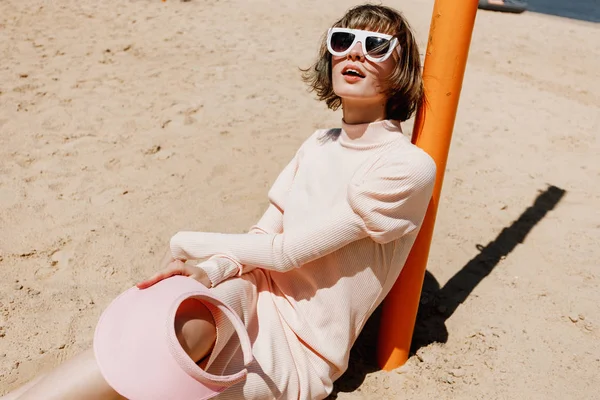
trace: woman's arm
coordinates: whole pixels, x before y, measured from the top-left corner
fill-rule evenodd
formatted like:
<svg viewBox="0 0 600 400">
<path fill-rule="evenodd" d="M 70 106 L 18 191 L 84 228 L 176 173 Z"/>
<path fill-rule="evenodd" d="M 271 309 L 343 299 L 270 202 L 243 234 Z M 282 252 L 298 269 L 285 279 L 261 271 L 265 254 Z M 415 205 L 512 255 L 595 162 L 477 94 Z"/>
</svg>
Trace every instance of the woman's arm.
<svg viewBox="0 0 600 400">
<path fill-rule="evenodd" d="M 270 203 L 268 208 L 258 222 L 250 229 L 249 234 L 279 234 L 283 232 L 283 217 L 285 204 L 288 193 L 293 183 L 299 164 L 302 152 L 302 146 L 290 162 L 286 166 L 278 176 L 270 190 L 268 195 Z M 250 264 L 243 264 L 236 259 L 226 254 L 221 254 L 218 252 L 214 252 L 209 259 L 198 264 L 197 266 L 205 271 L 214 286 L 231 277 L 252 271 L 257 266 Z"/>
<path fill-rule="evenodd" d="M 253 265 L 245 265 L 226 255 L 222 254 L 216 254 L 207 260 L 198 264 L 197 267 L 205 271 L 213 287 L 225 280 L 237 275 L 241 275 L 250 272 L 257 267 Z M 247 234 L 276 234 L 283 232 L 283 214 L 281 210 L 271 203 L 268 208 L 258 222 L 250 230 Z M 172 253 L 169 249 L 169 256 L 172 257 Z"/>
<path fill-rule="evenodd" d="M 355 241 L 368 237 L 379 243 L 386 243 L 397 239 L 416 230 L 420 225 L 429 202 L 435 178 L 435 163 L 423 152 L 382 160 L 379 167 L 349 185 L 348 198 L 333 206 L 325 219 L 309 220 L 302 225 L 277 234 L 249 235 L 207 233 L 201 232 L 179 232 L 171 239 L 171 250 L 174 258 L 189 259 L 209 257 L 217 253 L 226 255 L 242 264 L 256 265 L 263 268 L 281 272 L 289 271 L 333 252 Z"/>
<path fill-rule="evenodd" d="M 330 213 L 326 220 L 308 221 L 301 228 L 276 234 L 249 235 L 245 234 L 226 234 L 195 232 L 178 232 L 171 240 L 171 249 L 173 256 L 178 259 L 199 259 L 210 257 L 215 254 L 223 254 L 244 265 L 252 265 L 271 270 L 285 272 L 326 255 L 354 241 L 367 237 L 361 219 L 346 204 L 346 208 L 338 207 L 337 211 Z"/>
</svg>

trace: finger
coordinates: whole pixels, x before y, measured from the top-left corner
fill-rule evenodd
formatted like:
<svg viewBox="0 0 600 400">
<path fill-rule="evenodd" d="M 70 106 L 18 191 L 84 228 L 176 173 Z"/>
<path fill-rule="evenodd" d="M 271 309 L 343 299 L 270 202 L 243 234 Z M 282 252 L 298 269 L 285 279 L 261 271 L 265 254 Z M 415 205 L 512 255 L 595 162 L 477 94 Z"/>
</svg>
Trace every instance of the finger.
<svg viewBox="0 0 600 400">
<path fill-rule="evenodd" d="M 174 275 L 182 274 L 180 269 L 171 267 L 167 269 L 156 274 L 146 281 L 147 282 L 147 286 L 146 287 L 150 286 L 160 281 L 168 278 Z"/>
<path fill-rule="evenodd" d="M 185 272 L 179 267 L 171 267 L 154 275 L 150 278 L 137 284 L 138 289 L 144 289 L 149 287 L 155 284 L 160 281 L 168 278 L 174 275 L 180 275 Z"/>
<path fill-rule="evenodd" d="M 182 269 L 185 265 L 185 264 L 182 260 L 176 259 L 168 263 L 168 268 L 175 268 Z"/>
<path fill-rule="evenodd" d="M 145 289 L 157 283 L 162 280 L 174 275 L 173 273 L 160 273 L 154 275 L 146 280 L 141 282 L 136 285 L 139 289 Z"/>
</svg>

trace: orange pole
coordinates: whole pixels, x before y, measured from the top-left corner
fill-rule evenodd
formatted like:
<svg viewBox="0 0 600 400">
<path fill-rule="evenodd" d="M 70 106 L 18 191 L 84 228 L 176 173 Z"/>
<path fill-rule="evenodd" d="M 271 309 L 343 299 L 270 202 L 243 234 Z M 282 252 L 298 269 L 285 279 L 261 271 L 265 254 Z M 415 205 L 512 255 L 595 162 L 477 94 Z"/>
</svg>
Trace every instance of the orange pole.
<svg viewBox="0 0 600 400">
<path fill-rule="evenodd" d="M 383 370 L 391 370 L 404 364 L 408 358 L 433 231 L 448 155 L 471 38 L 477 10 L 478 0 L 436 0 L 434 5 L 423 75 L 426 97 L 417 114 L 412 141 L 432 156 L 437 166 L 436 182 L 423 224 L 400 276 L 384 302 L 378 344 L 378 363 Z"/>
</svg>

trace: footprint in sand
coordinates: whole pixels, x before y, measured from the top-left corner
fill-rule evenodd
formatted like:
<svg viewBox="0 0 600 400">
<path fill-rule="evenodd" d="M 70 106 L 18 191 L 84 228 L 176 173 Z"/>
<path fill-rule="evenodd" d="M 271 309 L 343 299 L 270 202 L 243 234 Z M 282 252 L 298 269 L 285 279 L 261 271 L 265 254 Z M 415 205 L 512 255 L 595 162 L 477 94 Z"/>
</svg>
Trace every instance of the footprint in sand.
<svg viewBox="0 0 600 400">
<path fill-rule="evenodd" d="M 126 190 L 119 188 L 112 188 L 103 191 L 96 195 L 90 197 L 90 201 L 92 205 L 97 206 L 103 206 L 108 204 L 114 201 L 127 192 Z"/>
<path fill-rule="evenodd" d="M 39 115 L 39 119 L 42 119 L 41 128 L 51 131 L 58 131 L 62 130 L 69 125 L 72 121 L 72 117 L 68 112 L 61 108 L 55 107 L 42 111 Z"/>
<path fill-rule="evenodd" d="M 50 263 L 35 270 L 35 275 L 36 279 L 48 279 L 58 274 L 62 280 L 66 279 L 65 274 L 70 274 L 73 272 L 67 272 L 71 261 L 74 260 L 75 254 L 73 250 L 64 248 L 54 251 L 50 256 Z"/>
<path fill-rule="evenodd" d="M 69 263 L 74 257 L 74 252 L 69 250 L 57 250 L 52 254 L 50 258 L 51 260 L 52 266 L 57 267 L 61 269 L 69 267 Z"/>
</svg>

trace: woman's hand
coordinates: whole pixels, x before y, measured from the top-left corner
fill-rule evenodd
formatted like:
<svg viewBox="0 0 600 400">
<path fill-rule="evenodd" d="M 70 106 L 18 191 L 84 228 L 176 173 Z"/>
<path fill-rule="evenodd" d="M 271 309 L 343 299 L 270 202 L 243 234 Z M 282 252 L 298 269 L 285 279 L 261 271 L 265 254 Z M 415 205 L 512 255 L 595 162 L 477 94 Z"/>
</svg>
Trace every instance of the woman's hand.
<svg viewBox="0 0 600 400">
<path fill-rule="evenodd" d="M 156 274 L 150 278 L 135 285 L 140 289 L 145 289 L 157 283 L 162 280 L 175 275 L 180 275 L 189 277 L 194 279 L 201 283 L 208 288 L 211 288 L 211 283 L 205 271 L 198 267 L 188 265 L 180 260 L 172 260 L 167 264 L 166 268 Z"/>
</svg>

